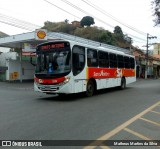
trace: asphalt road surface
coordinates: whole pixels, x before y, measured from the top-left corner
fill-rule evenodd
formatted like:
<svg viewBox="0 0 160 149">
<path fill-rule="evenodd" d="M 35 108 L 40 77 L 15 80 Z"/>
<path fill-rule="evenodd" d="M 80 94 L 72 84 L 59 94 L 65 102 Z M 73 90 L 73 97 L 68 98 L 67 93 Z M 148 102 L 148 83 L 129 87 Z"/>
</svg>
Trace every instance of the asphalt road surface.
<svg viewBox="0 0 160 149">
<path fill-rule="evenodd" d="M 102 90 L 92 97 L 87 98 L 80 94 L 72 96 L 66 96 L 62 98 L 51 95 L 33 92 L 33 83 L 8 83 L 0 82 L 0 136 L 1 140 L 95 140 L 99 139 L 104 140 L 142 140 L 147 139 L 160 140 L 160 80 L 140 80 L 135 83 L 128 85 L 125 90 L 120 90 L 117 88 Z M 97 145 L 97 147 L 89 147 L 97 149 L 105 147 L 105 142 L 100 142 L 104 145 Z M 73 147 L 71 148 L 85 148 L 85 144 L 81 146 Z M 61 146 L 59 148 L 70 148 L 72 147 Z M 115 146 L 110 146 L 107 148 L 115 148 Z M 49 148 L 56 148 L 55 146 Z"/>
</svg>

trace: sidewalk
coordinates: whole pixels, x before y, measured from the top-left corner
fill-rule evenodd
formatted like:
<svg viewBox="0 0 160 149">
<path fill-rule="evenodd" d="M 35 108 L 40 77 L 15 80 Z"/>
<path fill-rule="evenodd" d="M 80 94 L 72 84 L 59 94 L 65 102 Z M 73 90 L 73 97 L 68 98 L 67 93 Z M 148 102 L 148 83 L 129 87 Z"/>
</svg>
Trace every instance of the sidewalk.
<svg viewBox="0 0 160 149">
<path fill-rule="evenodd" d="M 0 88 L 14 89 L 23 90 L 33 90 L 34 86 L 34 85 L 33 81 L 28 81 L 30 82 L 21 82 L 23 83 L 19 82 L 0 82 Z"/>
</svg>

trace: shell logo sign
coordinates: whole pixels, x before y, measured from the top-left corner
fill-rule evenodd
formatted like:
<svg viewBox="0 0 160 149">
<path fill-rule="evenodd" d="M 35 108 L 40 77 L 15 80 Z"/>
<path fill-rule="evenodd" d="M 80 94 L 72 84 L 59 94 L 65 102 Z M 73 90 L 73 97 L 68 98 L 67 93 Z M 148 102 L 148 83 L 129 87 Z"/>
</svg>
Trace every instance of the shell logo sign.
<svg viewBox="0 0 160 149">
<path fill-rule="evenodd" d="M 47 31 L 43 29 L 39 29 L 37 30 L 36 30 L 35 34 L 36 32 L 36 39 L 39 40 L 47 40 Z"/>
<path fill-rule="evenodd" d="M 44 39 L 46 37 L 46 33 L 43 31 L 39 31 L 38 30 L 37 35 L 40 39 Z"/>
</svg>

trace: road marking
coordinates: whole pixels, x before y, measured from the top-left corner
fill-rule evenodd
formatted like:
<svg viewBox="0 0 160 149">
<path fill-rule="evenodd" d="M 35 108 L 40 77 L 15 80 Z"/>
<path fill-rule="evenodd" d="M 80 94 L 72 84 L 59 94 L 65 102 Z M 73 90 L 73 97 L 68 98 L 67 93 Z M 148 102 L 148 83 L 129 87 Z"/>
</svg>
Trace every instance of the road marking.
<svg viewBox="0 0 160 149">
<path fill-rule="evenodd" d="M 160 126 L 160 123 L 155 122 L 147 119 L 145 118 L 138 118 L 144 121 L 148 122 L 152 124 L 154 124 L 158 126 Z"/>
<path fill-rule="evenodd" d="M 134 131 L 127 128 L 124 128 L 124 130 L 140 138 L 144 140 L 153 140 L 139 133 Z"/>
<path fill-rule="evenodd" d="M 106 140 L 108 140 L 108 139 L 116 134 L 122 130 L 135 121 L 150 111 L 152 111 L 152 108 L 153 110 L 156 106 L 160 105 L 160 101 L 156 103 L 147 109 L 135 116 L 121 125 L 112 130 L 108 133 L 107 133 L 96 140 L 99 140 L 99 143 L 96 145 L 98 146 Z M 92 149 L 96 147 L 94 146 L 93 145 L 95 141 L 94 142 L 83 148 L 86 149 Z"/>
<path fill-rule="evenodd" d="M 103 149 L 111 149 L 111 148 L 105 145 L 101 144 L 100 148 L 101 147 Z"/>
<path fill-rule="evenodd" d="M 160 112 L 155 111 L 151 110 L 153 111 L 149 111 L 160 115 Z"/>
</svg>

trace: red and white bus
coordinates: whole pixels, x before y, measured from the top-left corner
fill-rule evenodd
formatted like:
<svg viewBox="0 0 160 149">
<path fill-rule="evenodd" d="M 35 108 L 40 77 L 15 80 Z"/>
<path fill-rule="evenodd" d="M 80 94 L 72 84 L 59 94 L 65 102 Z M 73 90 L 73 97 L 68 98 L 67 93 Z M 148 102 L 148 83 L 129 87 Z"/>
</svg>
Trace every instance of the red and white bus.
<svg viewBox="0 0 160 149">
<path fill-rule="evenodd" d="M 97 47 L 90 45 L 71 41 L 57 40 L 56 41 L 48 42 L 38 45 L 36 51 L 36 57 L 37 55 L 34 82 L 34 90 L 37 91 L 49 94 L 60 94 L 58 95 L 85 92 L 87 96 L 92 96 L 95 92 L 97 90 L 101 89 L 114 87 L 118 86 L 123 89 L 125 88 L 127 84 L 131 83 L 136 81 L 136 73 L 135 60 L 134 56 L 129 55 L 118 51 L 102 47 Z"/>
</svg>

